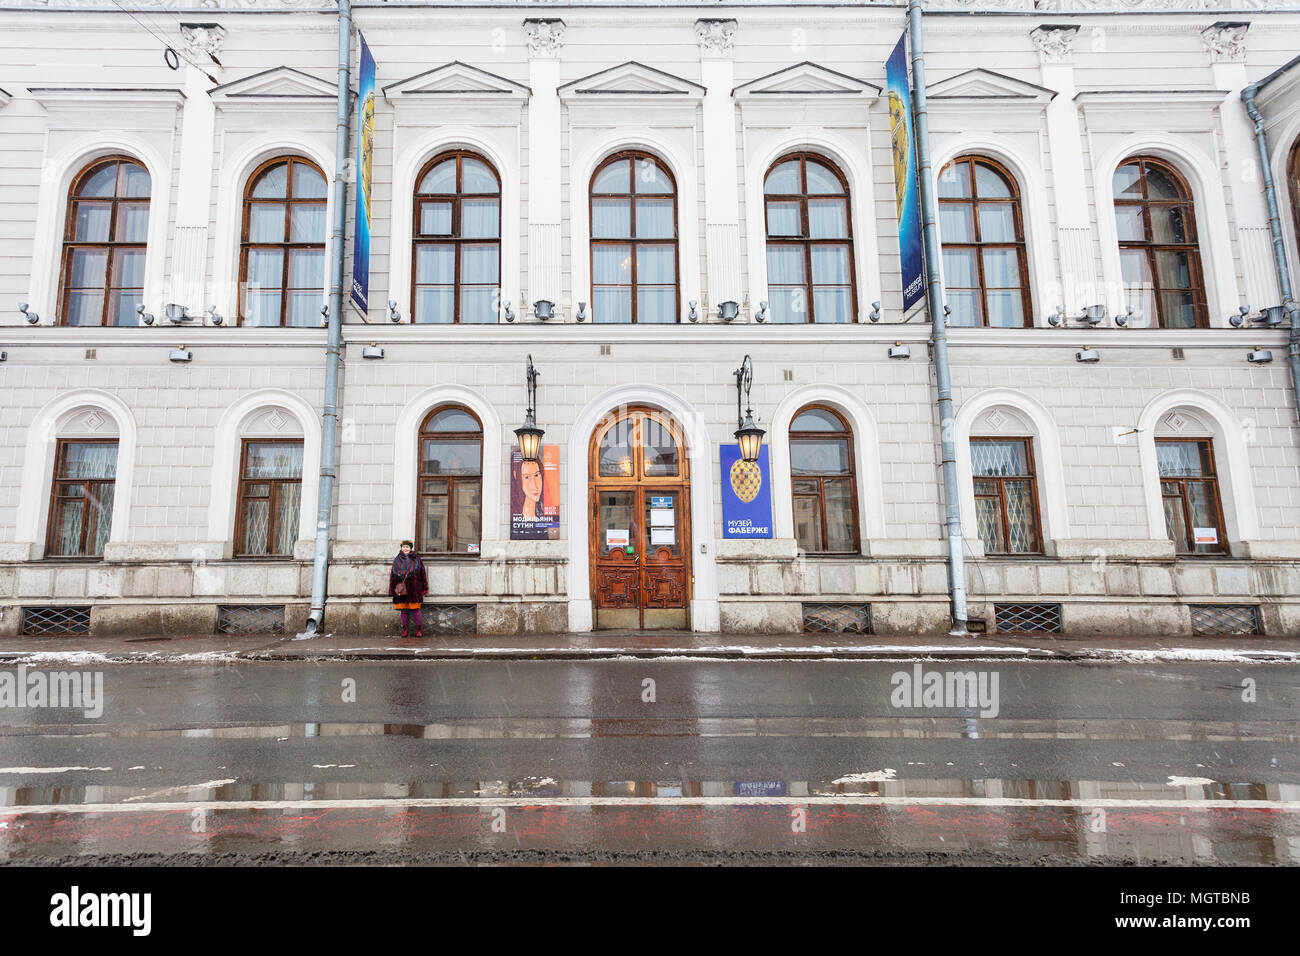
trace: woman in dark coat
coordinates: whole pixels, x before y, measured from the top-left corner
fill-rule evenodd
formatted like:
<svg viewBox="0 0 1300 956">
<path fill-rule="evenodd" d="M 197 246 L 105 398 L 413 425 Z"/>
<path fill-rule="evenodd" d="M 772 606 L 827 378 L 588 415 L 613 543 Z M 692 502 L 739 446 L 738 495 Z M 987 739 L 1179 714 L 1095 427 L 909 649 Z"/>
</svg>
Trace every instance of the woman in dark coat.
<svg viewBox="0 0 1300 956">
<path fill-rule="evenodd" d="M 422 598 L 429 590 L 426 570 L 420 557 L 413 549 L 413 542 L 406 540 L 401 542 L 400 551 L 395 557 L 390 574 L 389 596 L 394 599 L 394 607 L 401 611 L 402 629 L 401 635 L 404 639 L 408 634 L 410 613 L 414 612 L 416 637 L 422 637 Z M 404 584 L 403 593 L 398 593 L 398 583 Z"/>
</svg>

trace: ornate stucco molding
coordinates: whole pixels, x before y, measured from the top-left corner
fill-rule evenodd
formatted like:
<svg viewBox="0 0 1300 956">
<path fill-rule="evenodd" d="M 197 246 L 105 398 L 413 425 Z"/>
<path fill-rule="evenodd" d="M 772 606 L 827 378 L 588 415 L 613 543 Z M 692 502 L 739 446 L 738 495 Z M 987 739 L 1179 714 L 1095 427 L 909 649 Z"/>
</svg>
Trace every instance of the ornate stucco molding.
<svg viewBox="0 0 1300 956">
<path fill-rule="evenodd" d="M 563 45 L 566 26 L 562 19 L 528 19 L 523 22 L 523 27 L 527 40 L 530 57 L 558 57 Z"/>
<path fill-rule="evenodd" d="M 213 23 L 189 23 L 181 22 L 180 31 L 185 44 L 186 52 L 195 57 L 206 56 L 218 61 L 224 45 L 226 30 L 223 26 Z"/>
<path fill-rule="evenodd" d="M 1246 54 L 1245 38 L 1250 24 L 1244 22 L 1218 22 L 1201 32 L 1202 41 L 1212 63 L 1244 63 Z"/>
<path fill-rule="evenodd" d="M 1031 31 L 1030 36 L 1040 52 L 1041 59 L 1045 63 L 1057 64 L 1068 63 L 1072 60 L 1074 40 L 1080 28 L 1076 25 L 1042 25 Z"/>
<path fill-rule="evenodd" d="M 695 29 L 701 53 L 706 56 L 732 56 L 738 21 L 730 19 L 700 19 L 695 22 Z"/>
</svg>

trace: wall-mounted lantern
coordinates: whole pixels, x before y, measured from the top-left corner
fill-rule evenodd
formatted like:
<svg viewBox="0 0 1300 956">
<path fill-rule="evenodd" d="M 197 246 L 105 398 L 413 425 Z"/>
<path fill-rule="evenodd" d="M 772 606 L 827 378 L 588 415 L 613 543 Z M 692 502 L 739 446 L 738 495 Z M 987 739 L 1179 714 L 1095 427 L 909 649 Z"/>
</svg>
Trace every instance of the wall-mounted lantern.
<svg viewBox="0 0 1300 956">
<path fill-rule="evenodd" d="M 541 442 L 545 432 L 535 424 L 535 399 L 537 374 L 529 354 L 526 366 L 526 382 L 528 394 L 528 403 L 524 425 L 514 430 L 518 440 L 523 461 L 538 461 L 540 458 Z"/>
<path fill-rule="evenodd" d="M 737 441 L 742 459 L 749 462 L 757 462 L 759 455 L 763 437 L 766 432 L 754 423 L 750 403 L 750 390 L 752 383 L 752 363 L 749 355 L 745 355 L 741 367 L 733 372 L 736 379 L 737 395 L 737 419 L 738 427 L 734 435 Z M 742 391 L 746 408 L 742 419 L 741 410 Z"/>
</svg>

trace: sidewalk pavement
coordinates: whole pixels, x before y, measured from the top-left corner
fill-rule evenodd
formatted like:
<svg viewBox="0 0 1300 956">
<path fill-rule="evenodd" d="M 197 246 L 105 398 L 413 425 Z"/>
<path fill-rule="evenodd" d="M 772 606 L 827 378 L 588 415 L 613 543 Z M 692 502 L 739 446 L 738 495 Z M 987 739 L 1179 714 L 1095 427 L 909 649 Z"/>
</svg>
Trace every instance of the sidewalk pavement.
<svg viewBox="0 0 1300 956">
<path fill-rule="evenodd" d="M 294 640 L 292 635 L 200 635 L 179 637 L 92 638 L 84 635 L 0 638 L 0 661 L 17 663 L 208 662 L 324 660 L 503 660 L 680 659 L 820 660 L 867 659 L 983 659 L 1032 660 L 1300 662 L 1300 639 L 1243 635 L 1235 636 L 1160 638 L 1010 634 L 974 635 L 965 638 L 843 634 L 752 634 L 663 631 L 602 631 L 508 636 L 455 634 L 406 639 L 381 635 L 360 637 L 327 635 L 307 640 Z"/>
</svg>

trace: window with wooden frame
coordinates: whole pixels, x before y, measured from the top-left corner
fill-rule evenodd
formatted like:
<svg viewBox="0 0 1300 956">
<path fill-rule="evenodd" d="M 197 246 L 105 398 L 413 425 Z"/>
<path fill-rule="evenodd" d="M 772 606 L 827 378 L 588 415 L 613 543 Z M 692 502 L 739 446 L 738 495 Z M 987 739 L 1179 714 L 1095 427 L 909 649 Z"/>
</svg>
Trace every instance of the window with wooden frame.
<svg viewBox="0 0 1300 956">
<path fill-rule="evenodd" d="M 1019 191 L 1014 177 L 1000 165 L 984 157 L 964 156 L 949 163 L 939 175 L 939 211 L 945 292 L 951 311 L 949 322 L 954 326 L 1021 328 L 1032 324 L 1025 237 Z"/>
<path fill-rule="evenodd" d="M 848 182 L 839 169 L 823 157 L 807 153 L 792 153 L 776 161 L 764 179 L 768 300 L 773 323 L 847 323 L 857 321 L 856 291 Z"/>
<path fill-rule="evenodd" d="M 249 326 L 319 327 L 324 292 L 327 189 L 325 175 L 312 163 L 299 157 L 281 157 L 263 164 L 250 177 L 244 194 L 240 267 L 240 325 Z"/>
<path fill-rule="evenodd" d="M 1041 526 L 1032 443 L 1030 438 L 970 438 L 970 451 L 978 530 L 987 555 L 1042 553 Z"/>
<path fill-rule="evenodd" d="M 142 305 L 151 189 L 150 175 L 140 162 L 125 156 L 114 156 L 94 162 L 75 178 L 70 189 L 65 227 L 61 273 L 62 291 L 59 324 L 69 326 L 138 326 L 137 306 Z"/>
<path fill-rule="evenodd" d="M 1118 166 L 1113 177 L 1114 206 L 1123 280 L 1135 325 L 1168 328 L 1208 327 L 1206 298 L 1191 191 L 1183 178 L 1171 165 L 1152 157 L 1134 157 Z"/>
<path fill-rule="evenodd" d="M 59 439 L 57 443 L 51 490 L 51 503 L 46 545 L 46 557 L 101 557 L 110 534 L 114 501 L 118 445 L 116 440 Z"/>
<path fill-rule="evenodd" d="M 594 173 L 590 192 L 592 313 L 594 323 L 672 323 L 680 321 L 678 273 L 677 206 L 675 182 L 667 167 L 649 153 L 625 150 L 606 159 Z"/>
<path fill-rule="evenodd" d="M 417 548 L 423 553 L 440 554 L 477 555 L 481 541 L 482 515 L 482 426 L 477 417 L 465 406 L 441 406 L 428 416 L 421 427 L 418 484 Z"/>
<path fill-rule="evenodd" d="M 415 191 L 413 221 L 412 321 L 418 323 L 497 323 L 500 282 L 501 185 L 497 172 L 484 158 L 466 151 L 450 151 L 431 159 L 421 170 Z"/>
<path fill-rule="evenodd" d="M 859 542 L 855 463 L 852 431 L 838 412 L 828 406 L 811 405 L 800 410 L 791 423 L 789 436 L 794 525 L 799 548 L 809 554 L 833 554 L 856 553 L 860 550 Z"/>
<path fill-rule="evenodd" d="M 1209 554 L 1224 555 L 1229 553 L 1212 443 L 1210 439 L 1180 439 L 1156 438 L 1156 448 L 1163 506 L 1168 534 L 1175 544 L 1177 553 L 1184 555 Z"/>
<path fill-rule="evenodd" d="M 291 557 L 299 534 L 303 447 L 302 440 L 260 439 L 244 439 L 242 448 L 234 554 L 240 557 Z"/>
</svg>

